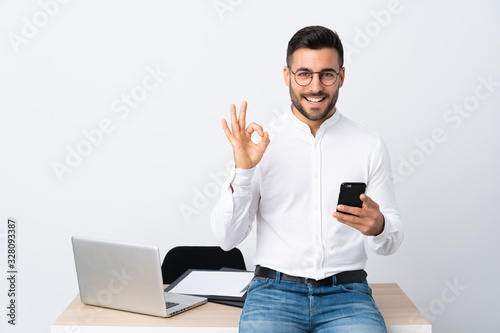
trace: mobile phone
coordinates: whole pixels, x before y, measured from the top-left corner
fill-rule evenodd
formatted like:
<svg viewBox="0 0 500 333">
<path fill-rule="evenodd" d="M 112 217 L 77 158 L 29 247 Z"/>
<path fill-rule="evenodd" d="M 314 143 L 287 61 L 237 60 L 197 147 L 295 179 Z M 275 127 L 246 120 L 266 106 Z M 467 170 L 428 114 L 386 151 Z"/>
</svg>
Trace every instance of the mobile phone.
<svg viewBox="0 0 500 333">
<path fill-rule="evenodd" d="M 341 204 L 343 205 L 357 207 L 361 208 L 363 203 L 360 198 L 360 194 L 365 193 L 366 188 L 366 184 L 361 182 L 345 182 L 341 184 L 340 189 L 337 206 Z M 350 213 L 344 212 L 339 212 L 341 213 L 351 215 L 355 215 Z"/>
</svg>

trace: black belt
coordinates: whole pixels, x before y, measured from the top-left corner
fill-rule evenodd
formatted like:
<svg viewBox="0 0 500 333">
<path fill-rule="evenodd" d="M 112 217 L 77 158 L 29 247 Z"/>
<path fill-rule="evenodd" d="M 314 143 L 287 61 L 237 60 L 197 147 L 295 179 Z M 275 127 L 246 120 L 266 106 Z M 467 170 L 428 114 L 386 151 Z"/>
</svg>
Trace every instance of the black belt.
<svg viewBox="0 0 500 333">
<path fill-rule="evenodd" d="M 339 273 L 335 275 L 336 280 L 336 284 L 351 283 L 357 283 L 362 282 L 366 280 L 367 274 L 362 268 L 361 270 L 349 271 Z M 320 280 L 316 280 L 308 278 L 293 276 L 280 272 L 280 280 L 295 282 L 298 282 L 311 285 L 333 285 L 333 276 Z M 265 267 L 262 267 L 258 265 L 255 271 L 255 277 L 276 279 L 276 271 Z"/>
</svg>

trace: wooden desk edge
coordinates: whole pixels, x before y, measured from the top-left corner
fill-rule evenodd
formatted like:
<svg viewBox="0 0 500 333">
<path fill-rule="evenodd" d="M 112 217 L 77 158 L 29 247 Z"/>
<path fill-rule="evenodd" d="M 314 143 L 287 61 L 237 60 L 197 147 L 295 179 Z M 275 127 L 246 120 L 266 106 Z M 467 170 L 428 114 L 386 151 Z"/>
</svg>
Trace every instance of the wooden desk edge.
<svg viewBox="0 0 500 333">
<path fill-rule="evenodd" d="M 86 305 L 81 302 L 78 294 L 51 326 L 92 326 L 161 327 L 238 327 L 239 318 L 241 313 L 241 308 L 232 307 L 213 303 L 209 303 L 170 318 L 163 318 L 134 313 Z M 381 312 L 388 326 L 432 326 L 396 283 L 370 283 L 375 301 Z"/>
</svg>

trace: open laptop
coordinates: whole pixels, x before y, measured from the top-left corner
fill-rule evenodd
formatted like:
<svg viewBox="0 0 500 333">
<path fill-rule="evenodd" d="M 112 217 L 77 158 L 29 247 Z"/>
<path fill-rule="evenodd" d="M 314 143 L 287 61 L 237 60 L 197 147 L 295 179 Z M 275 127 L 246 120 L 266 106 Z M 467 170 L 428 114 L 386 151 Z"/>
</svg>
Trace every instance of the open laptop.
<svg viewBox="0 0 500 333">
<path fill-rule="evenodd" d="M 85 304 L 122 310 L 162 317 L 170 317 L 203 304 L 207 302 L 207 298 L 173 293 L 164 291 L 160 262 L 159 249 L 155 246 L 134 244 L 73 236 L 72 242 L 81 300 Z"/>
</svg>

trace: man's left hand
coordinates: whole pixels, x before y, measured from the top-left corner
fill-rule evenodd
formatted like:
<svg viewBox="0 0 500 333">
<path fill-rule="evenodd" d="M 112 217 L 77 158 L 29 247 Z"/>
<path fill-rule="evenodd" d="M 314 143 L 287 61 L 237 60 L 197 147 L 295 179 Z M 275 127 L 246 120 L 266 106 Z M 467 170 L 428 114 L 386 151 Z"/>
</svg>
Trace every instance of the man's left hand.
<svg viewBox="0 0 500 333">
<path fill-rule="evenodd" d="M 375 236 L 380 234 L 384 230 L 385 222 L 383 214 L 380 212 L 378 204 L 365 194 L 361 194 L 360 197 L 363 203 L 362 208 L 343 205 L 339 205 L 337 208 L 339 212 L 335 212 L 331 215 L 339 221 L 358 230 L 363 234 L 367 236 Z M 353 215 L 344 214 L 340 212 L 352 213 Z"/>
</svg>

